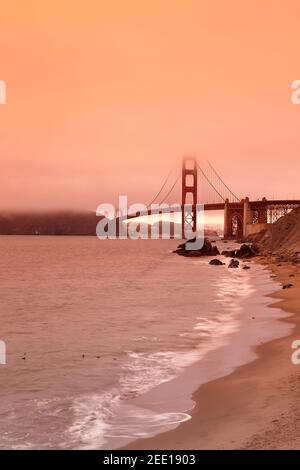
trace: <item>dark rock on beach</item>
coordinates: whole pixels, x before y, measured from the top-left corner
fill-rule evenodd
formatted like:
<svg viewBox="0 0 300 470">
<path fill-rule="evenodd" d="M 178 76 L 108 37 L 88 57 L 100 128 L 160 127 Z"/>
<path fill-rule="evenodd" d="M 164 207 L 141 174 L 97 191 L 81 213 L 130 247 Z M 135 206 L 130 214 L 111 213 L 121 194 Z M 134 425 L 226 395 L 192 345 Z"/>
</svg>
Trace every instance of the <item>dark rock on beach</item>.
<svg viewBox="0 0 300 470">
<path fill-rule="evenodd" d="M 235 256 L 236 250 L 225 250 L 221 252 L 221 255 L 228 257 L 232 257 Z"/>
<path fill-rule="evenodd" d="M 190 257 L 214 256 L 218 256 L 220 254 L 218 248 L 214 245 L 213 245 L 207 237 L 206 239 L 205 237 L 203 246 L 200 250 L 194 249 L 196 250 L 187 250 L 186 248 L 186 244 L 195 242 L 195 238 L 192 239 L 187 241 L 187 242 L 180 244 L 176 250 L 174 252 L 181 256 Z"/>
<path fill-rule="evenodd" d="M 229 264 L 228 267 L 229 268 L 238 268 L 240 263 L 239 262 L 238 260 L 232 259 Z"/>
<path fill-rule="evenodd" d="M 258 249 L 254 246 L 243 244 L 239 249 L 233 250 L 226 250 L 222 252 L 222 255 L 229 257 L 244 259 L 245 258 L 250 258 L 254 257 L 258 255 Z"/>
<path fill-rule="evenodd" d="M 218 266 L 222 266 L 226 264 L 224 263 L 218 259 L 214 259 L 210 261 L 209 264 L 211 265 Z"/>
</svg>

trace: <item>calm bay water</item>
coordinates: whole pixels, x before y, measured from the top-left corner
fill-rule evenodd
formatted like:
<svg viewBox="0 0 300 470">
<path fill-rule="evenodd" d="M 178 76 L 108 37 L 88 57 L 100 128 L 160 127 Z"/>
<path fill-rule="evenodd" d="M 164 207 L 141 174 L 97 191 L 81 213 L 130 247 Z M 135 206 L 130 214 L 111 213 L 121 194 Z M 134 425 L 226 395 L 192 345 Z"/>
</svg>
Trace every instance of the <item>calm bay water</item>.
<svg viewBox="0 0 300 470">
<path fill-rule="evenodd" d="M 0 319 L 0 338 L 7 343 L 7 364 L 0 366 L 0 415 L 1 425 L 0 448 L 110 448 L 129 440 L 154 434 L 189 418 L 191 414 L 175 407 L 165 413 L 147 405 L 131 407 L 131 402 L 158 386 L 179 376 L 190 365 L 205 358 L 209 352 L 226 345 L 232 335 L 240 330 L 243 318 L 250 318 L 247 301 L 255 291 L 255 282 L 259 283 L 262 295 L 274 289 L 267 274 L 257 267 L 247 271 L 208 266 L 208 259 L 184 259 L 170 252 L 179 244 L 175 241 L 101 241 L 92 237 L 0 237 Z M 260 308 L 266 309 L 267 300 L 261 298 Z"/>
</svg>

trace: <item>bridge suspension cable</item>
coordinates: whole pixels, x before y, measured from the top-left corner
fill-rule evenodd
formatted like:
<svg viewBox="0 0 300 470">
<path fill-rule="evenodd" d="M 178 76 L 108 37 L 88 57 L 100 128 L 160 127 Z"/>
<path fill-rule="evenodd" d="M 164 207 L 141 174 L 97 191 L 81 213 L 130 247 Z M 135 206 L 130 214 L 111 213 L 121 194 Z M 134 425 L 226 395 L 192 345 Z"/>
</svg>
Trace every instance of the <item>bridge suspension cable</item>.
<svg viewBox="0 0 300 470">
<path fill-rule="evenodd" d="M 236 195 L 228 186 L 224 181 L 220 175 L 215 169 L 209 161 L 209 160 L 205 158 L 206 167 L 197 163 L 197 167 L 205 181 L 208 183 L 208 187 L 212 189 L 216 198 L 216 194 L 224 203 L 227 198 L 233 202 L 240 202 L 240 199 Z M 167 175 L 162 184 L 159 190 L 156 194 L 152 201 L 147 205 L 147 209 L 156 202 L 159 197 L 167 187 L 171 176 L 173 172 L 174 168 L 172 168 Z M 180 178 L 181 175 L 179 174 L 175 181 L 165 196 L 161 200 L 158 204 L 163 204 L 170 195 L 171 194 Z M 214 202 L 206 199 L 210 199 L 210 194 L 203 197 L 204 202 Z"/>
<path fill-rule="evenodd" d="M 167 194 L 165 196 L 159 204 L 160 204 L 160 205 L 164 203 L 165 201 L 169 196 L 172 192 L 175 187 L 181 176 L 181 174 L 179 174 L 174 183 Z"/>
<path fill-rule="evenodd" d="M 205 159 L 205 160 L 214 174 L 219 180 L 222 184 L 229 192 L 233 197 L 236 202 L 240 202 L 240 198 L 237 197 L 227 185 L 219 174 L 212 165 L 208 159 Z"/>
<path fill-rule="evenodd" d="M 156 200 L 162 192 L 168 181 L 173 171 L 173 169 L 171 169 L 164 181 L 160 189 L 153 199 L 152 200 L 147 206 L 148 209 Z"/>
<path fill-rule="evenodd" d="M 197 166 L 200 171 L 202 175 L 209 184 L 214 190 L 221 198 L 224 203 L 225 201 L 225 199 L 215 186 L 210 180 L 203 170 L 202 170 L 201 166 L 197 163 Z"/>
</svg>

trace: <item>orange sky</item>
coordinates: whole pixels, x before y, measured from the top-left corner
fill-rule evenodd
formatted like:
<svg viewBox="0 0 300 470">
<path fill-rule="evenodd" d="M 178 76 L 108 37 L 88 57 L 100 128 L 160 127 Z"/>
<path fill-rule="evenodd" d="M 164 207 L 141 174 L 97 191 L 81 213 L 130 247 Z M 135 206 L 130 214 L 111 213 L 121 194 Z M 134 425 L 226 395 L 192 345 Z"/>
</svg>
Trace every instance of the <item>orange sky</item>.
<svg viewBox="0 0 300 470">
<path fill-rule="evenodd" d="M 209 158 L 232 188 L 241 196 L 262 197 L 300 197 L 299 181 L 300 167 L 300 106 L 291 105 L 291 81 L 300 78 L 299 2 L 207 0 L 109 0 L 72 0 L 14 0 L 0 4 L 0 78 L 7 84 L 7 104 L 0 107 L 0 147 L 1 169 L 0 208 L 94 208 L 102 202 L 114 202 L 119 194 L 127 194 L 132 202 L 149 202 L 171 167 L 180 168 L 181 154 L 201 154 Z M 178 190 L 172 199 L 177 202 L 180 195 Z"/>
</svg>

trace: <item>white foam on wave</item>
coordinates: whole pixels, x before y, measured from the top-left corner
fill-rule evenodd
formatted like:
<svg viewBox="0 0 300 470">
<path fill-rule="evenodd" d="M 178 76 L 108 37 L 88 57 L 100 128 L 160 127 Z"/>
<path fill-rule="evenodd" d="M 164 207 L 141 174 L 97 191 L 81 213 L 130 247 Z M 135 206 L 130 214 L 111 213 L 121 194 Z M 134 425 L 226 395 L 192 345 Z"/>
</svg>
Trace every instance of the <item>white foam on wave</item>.
<svg viewBox="0 0 300 470">
<path fill-rule="evenodd" d="M 127 403 L 118 395 L 109 392 L 104 394 L 98 394 L 91 396 L 84 396 L 75 400 L 72 407 L 75 415 L 75 420 L 67 432 L 68 434 L 67 439 L 68 445 L 78 449 L 98 449 L 105 448 L 109 440 L 111 448 L 117 447 L 121 443 L 147 436 L 150 437 L 158 433 L 162 427 L 174 427 L 183 422 L 188 420 L 192 417 L 186 413 L 158 413 L 144 408 L 131 405 Z"/>
<path fill-rule="evenodd" d="M 170 381 L 180 374 L 182 370 L 204 357 L 207 353 L 215 348 L 224 345 L 226 341 L 225 336 L 237 329 L 239 325 L 232 318 L 211 320 L 198 317 L 194 329 L 198 338 L 203 337 L 203 329 L 206 337 L 210 336 L 210 342 L 200 342 L 193 350 L 179 351 L 162 351 L 150 354 L 128 351 L 128 361 L 122 367 L 123 372 L 120 376 L 118 387 L 106 393 L 89 396 L 82 396 L 73 402 L 74 421 L 68 432 L 75 446 L 82 449 L 103 448 L 109 443 L 110 448 L 114 447 L 114 440 L 118 443 L 145 437 L 150 437 L 164 430 L 170 429 L 191 418 L 189 413 L 170 412 L 166 413 L 159 413 L 130 404 L 131 400 L 166 382 Z"/>
<path fill-rule="evenodd" d="M 74 400 L 72 407 L 74 414 L 74 421 L 67 431 L 67 440 L 69 446 L 73 442 L 76 447 L 78 442 L 80 448 L 101 448 L 106 441 L 104 436 L 109 427 L 109 422 L 116 411 L 119 404 L 119 396 L 112 391 L 107 393 L 83 396 Z"/>
<path fill-rule="evenodd" d="M 176 426 L 180 423 L 191 418 L 189 413 L 174 412 L 160 413 L 134 405 L 131 400 L 176 377 L 187 367 L 202 359 L 209 352 L 225 345 L 229 342 L 230 335 L 239 329 L 244 307 L 243 302 L 254 290 L 248 273 L 233 270 L 230 276 L 223 276 L 216 281 L 216 294 L 211 304 L 211 308 L 207 316 L 200 315 L 196 317 L 196 321 L 189 331 L 179 332 L 177 336 L 193 340 L 193 345 L 176 350 L 168 350 L 151 353 L 127 351 L 128 361 L 123 364 L 118 383 L 115 389 L 101 394 L 81 396 L 75 400 L 72 407 L 74 414 L 74 422 L 68 430 L 68 439 L 72 441 L 76 448 L 104 448 L 109 444 L 110 448 L 141 437 L 149 437 Z"/>
</svg>

